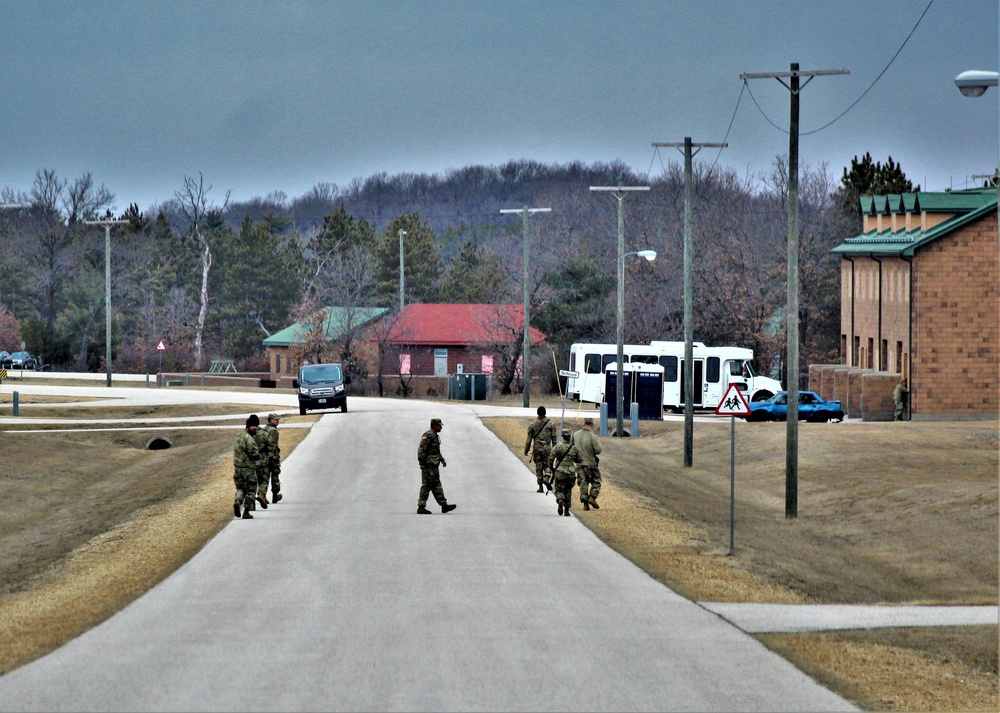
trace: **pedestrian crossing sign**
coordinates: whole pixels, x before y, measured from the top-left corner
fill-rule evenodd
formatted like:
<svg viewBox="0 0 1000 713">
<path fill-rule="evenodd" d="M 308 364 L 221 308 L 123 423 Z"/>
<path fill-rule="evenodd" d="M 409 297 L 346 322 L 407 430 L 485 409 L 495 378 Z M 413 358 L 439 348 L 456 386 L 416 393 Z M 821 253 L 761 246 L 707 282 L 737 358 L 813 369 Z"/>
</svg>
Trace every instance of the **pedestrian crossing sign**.
<svg viewBox="0 0 1000 713">
<path fill-rule="evenodd" d="M 728 388 L 726 392 L 715 411 L 715 415 L 726 416 L 738 416 L 742 417 L 749 416 L 751 410 L 743 392 L 739 389 L 737 383 L 732 383 Z"/>
</svg>

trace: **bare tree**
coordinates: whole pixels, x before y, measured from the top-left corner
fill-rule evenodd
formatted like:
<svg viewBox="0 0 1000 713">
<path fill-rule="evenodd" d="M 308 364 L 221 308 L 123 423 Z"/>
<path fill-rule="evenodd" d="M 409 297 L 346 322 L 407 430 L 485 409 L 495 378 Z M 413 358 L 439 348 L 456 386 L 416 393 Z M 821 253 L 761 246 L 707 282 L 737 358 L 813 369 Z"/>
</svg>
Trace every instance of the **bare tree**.
<svg viewBox="0 0 1000 713">
<path fill-rule="evenodd" d="M 229 203 L 230 191 L 226 193 L 225 200 L 222 207 L 217 209 L 207 196 L 213 186 L 204 184 L 203 174 L 200 172 L 197 180 L 190 176 L 184 176 L 184 187 L 174 194 L 189 231 L 199 249 L 202 271 L 199 308 L 195 332 L 194 350 L 195 370 L 202 370 L 204 361 L 203 348 L 203 337 L 209 299 L 208 290 L 209 276 L 212 264 L 212 254 L 207 220 L 211 212 L 224 212 Z"/>
</svg>

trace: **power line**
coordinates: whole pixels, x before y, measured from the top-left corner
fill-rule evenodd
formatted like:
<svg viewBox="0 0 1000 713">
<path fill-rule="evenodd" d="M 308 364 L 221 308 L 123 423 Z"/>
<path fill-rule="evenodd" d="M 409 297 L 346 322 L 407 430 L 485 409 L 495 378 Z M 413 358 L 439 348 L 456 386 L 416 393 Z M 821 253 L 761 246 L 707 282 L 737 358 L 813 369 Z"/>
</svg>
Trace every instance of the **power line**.
<svg viewBox="0 0 1000 713">
<path fill-rule="evenodd" d="M 806 136 L 820 132 L 838 121 L 857 105 L 869 92 L 888 70 L 913 35 L 932 5 L 934 0 L 930 0 L 925 9 L 899 48 L 884 68 L 862 94 L 839 115 L 819 128 L 806 132 L 801 132 L 799 136 Z M 788 134 L 789 131 L 776 124 L 768 117 L 759 104 L 744 80 L 744 86 L 749 93 L 756 107 L 765 120 L 782 133 Z"/>
</svg>

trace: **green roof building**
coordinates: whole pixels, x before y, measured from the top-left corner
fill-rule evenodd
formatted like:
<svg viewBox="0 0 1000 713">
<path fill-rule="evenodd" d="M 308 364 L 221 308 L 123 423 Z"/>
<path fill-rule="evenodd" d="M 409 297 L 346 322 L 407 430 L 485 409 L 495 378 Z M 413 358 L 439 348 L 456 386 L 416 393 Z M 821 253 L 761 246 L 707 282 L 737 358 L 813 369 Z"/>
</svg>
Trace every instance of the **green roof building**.
<svg viewBox="0 0 1000 713">
<path fill-rule="evenodd" d="M 1000 254 L 997 189 L 989 188 L 938 193 L 921 192 L 860 198 L 865 232 L 845 240 L 831 252 L 841 256 L 841 357 L 845 365 L 906 376 L 910 382 L 909 417 L 915 419 L 997 419 L 1000 382 Z"/>
</svg>

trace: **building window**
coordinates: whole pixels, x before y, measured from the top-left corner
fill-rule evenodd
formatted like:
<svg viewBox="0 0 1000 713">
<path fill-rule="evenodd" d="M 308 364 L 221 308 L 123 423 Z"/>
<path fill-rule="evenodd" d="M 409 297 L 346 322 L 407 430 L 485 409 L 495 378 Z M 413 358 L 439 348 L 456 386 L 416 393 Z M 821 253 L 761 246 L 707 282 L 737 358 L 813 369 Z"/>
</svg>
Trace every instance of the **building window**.
<svg viewBox="0 0 1000 713">
<path fill-rule="evenodd" d="M 411 358 L 409 354 L 400 354 L 400 375 L 409 375 L 411 366 L 410 363 Z"/>
<path fill-rule="evenodd" d="M 868 369 L 874 369 L 874 339 L 869 337 L 868 341 L 867 352 L 867 356 L 866 361 Z"/>
<path fill-rule="evenodd" d="M 900 341 L 896 341 L 895 368 L 896 373 L 902 373 L 902 357 L 903 343 Z"/>
<path fill-rule="evenodd" d="M 879 370 L 883 371 L 887 369 L 888 360 L 887 356 L 888 348 L 888 341 L 883 339 L 881 342 L 881 347 L 879 355 Z"/>
<path fill-rule="evenodd" d="M 842 363 L 845 364 L 849 364 L 849 356 L 847 352 L 847 335 L 842 333 L 841 338 L 841 343 L 840 348 Z"/>
<path fill-rule="evenodd" d="M 493 374 L 493 356 L 489 355 L 483 355 L 481 359 L 481 373 L 486 374 Z"/>
</svg>

